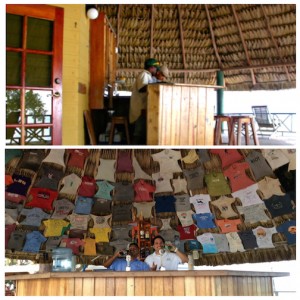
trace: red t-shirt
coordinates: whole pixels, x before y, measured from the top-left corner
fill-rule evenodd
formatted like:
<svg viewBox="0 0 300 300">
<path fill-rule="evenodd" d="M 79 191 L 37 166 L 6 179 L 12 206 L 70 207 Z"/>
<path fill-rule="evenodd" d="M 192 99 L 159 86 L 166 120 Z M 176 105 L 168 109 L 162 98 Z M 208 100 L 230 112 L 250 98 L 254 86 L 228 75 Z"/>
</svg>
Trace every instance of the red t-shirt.
<svg viewBox="0 0 300 300">
<path fill-rule="evenodd" d="M 70 156 L 67 165 L 69 167 L 77 167 L 81 169 L 85 168 L 84 167 L 85 161 L 89 154 L 89 151 L 86 149 L 69 149 L 67 150 Z"/>
<path fill-rule="evenodd" d="M 222 162 L 222 168 L 224 168 L 230 165 L 231 164 L 243 159 L 244 157 L 235 149 L 213 149 L 209 152 L 213 154 L 219 155 L 220 158 Z"/>
<path fill-rule="evenodd" d="M 140 180 L 134 184 L 135 196 L 134 201 L 137 202 L 146 202 L 153 201 L 153 194 L 155 190 L 155 186 L 148 183 L 141 179 L 142 180 Z"/>
<path fill-rule="evenodd" d="M 31 197 L 32 195 L 32 199 L 30 202 L 26 203 L 25 207 L 37 207 L 49 211 L 53 210 L 53 205 L 54 200 L 56 200 L 58 196 L 58 192 L 56 191 L 45 188 L 31 188 L 30 193 Z"/>
</svg>

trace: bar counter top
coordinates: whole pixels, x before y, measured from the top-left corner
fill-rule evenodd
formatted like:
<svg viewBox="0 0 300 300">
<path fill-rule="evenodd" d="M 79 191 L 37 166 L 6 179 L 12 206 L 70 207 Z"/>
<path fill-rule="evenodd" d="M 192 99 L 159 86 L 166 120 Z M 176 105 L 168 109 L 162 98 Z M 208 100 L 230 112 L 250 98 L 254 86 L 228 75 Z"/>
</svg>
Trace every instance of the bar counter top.
<svg viewBox="0 0 300 300">
<path fill-rule="evenodd" d="M 222 270 L 195 270 L 189 271 L 125 272 L 114 272 L 106 270 L 102 271 L 70 272 L 53 272 L 30 274 L 5 273 L 5 280 L 16 280 L 16 295 L 19 296 L 126 296 L 273 296 L 273 291 L 272 278 L 289 276 L 288 272 L 270 272 L 248 271 Z"/>
</svg>

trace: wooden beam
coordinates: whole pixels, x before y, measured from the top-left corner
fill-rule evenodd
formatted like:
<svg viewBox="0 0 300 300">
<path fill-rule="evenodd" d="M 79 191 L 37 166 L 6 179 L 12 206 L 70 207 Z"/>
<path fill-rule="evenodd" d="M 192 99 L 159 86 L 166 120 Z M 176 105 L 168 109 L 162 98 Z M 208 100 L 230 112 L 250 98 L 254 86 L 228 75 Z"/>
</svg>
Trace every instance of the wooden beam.
<svg viewBox="0 0 300 300">
<path fill-rule="evenodd" d="M 185 50 L 184 37 L 184 36 L 182 24 L 182 18 L 181 11 L 179 3 L 177 6 L 179 19 L 178 22 L 179 22 L 180 38 L 181 44 L 182 54 L 183 66 L 185 70 L 186 68 Z M 186 73 L 184 73 L 184 83 L 186 83 Z"/>
<path fill-rule="evenodd" d="M 117 18 L 117 33 L 116 37 L 117 41 L 116 40 L 117 47 L 119 46 L 119 42 L 120 30 L 121 30 L 120 28 L 121 18 L 122 4 L 120 4 L 116 7 L 118 7 Z"/>
<path fill-rule="evenodd" d="M 242 30 L 241 28 L 239 19 L 237 14 L 236 11 L 234 4 L 231 5 L 231 6 L 235 20 L 236 24 L 238 28 L 239 33 L 242 43 L 243 47 L 246 57 L 248 65 L 251 66 L 251 62 L 247 47 L 245 41 Z M 254 85 L 256 84 L 256 79 L 254 74 L 254 70 L 252 69 L 250 69 L 253 86 Z"/>
<path fill-rule="evenodd" d="M 266 22 L 268 33 L 269 31 L 270 36 L 278 54 L 278 55 L 282 61 L 282 56 L 280 50 L 278 46 L 278 44 L 274 37 L 270 24 L 269 19 L 266 13 L 265 9 L 263 5 L 261 5 L 261 8 Z M 285 71 L 289 82 L 290 81 L 291 81 L 290 75 L 286 66 L 284 66 Z"/>
<path fill-rule="evenodd" d="M 153 57 L 154 53 L 153 54 L 154 50 L 153 45 L 154 27 L 154 4 L 152 4 L 151 7 L 151 23 L 150 40 L 150 57 Z"/>
<path fill-rule="evenodd" d="M 288 66 L 292 67 L 296 67 L 296 63 L 279 63 L 277 64 L 267 64 L 259 65 L 253 66 L 255 65 L 249 66 L 242 66 L 232 67 L 220 69 L 221 68 L 205 69 L 170 69 L 168 70 L 172 73 L 208 73 L 215 72 L 221 70 L 225 72 L 226 71 L 234 71 L 241 70 L 258 69 L 267 68 L 284 67 L 288 67 Z M 142 71 L 142 69 L 136 68 L 120 68 L 116 70 L 118 71 L 116 72 L 138 72 Z"/>
<path fill-rule="evenodd" d="M 214 33 L 212 25 L 212 23 L 209 11 L 208 6 L 209 5 L 205 4 L 205 8 L 207 17 L 210 30 L 211 37 L 213 46 L 215 53 L 220 69 L 222 69 L 222 64 L 218 51 L 216 44 Z"/>
</svg>

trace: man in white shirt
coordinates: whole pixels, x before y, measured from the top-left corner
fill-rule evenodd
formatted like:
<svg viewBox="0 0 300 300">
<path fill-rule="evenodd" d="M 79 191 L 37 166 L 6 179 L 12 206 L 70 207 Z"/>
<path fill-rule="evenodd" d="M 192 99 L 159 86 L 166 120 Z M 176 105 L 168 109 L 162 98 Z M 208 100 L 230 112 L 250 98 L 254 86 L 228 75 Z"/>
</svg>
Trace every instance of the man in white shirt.
<svg viewBox="0 0 300 300">
<path fill-rule="evenodd" d="M 155 271 L 156 270 L 178 270 L 178 265 L 183 263 L 188 262 L 188 258 L 185 254 L 180 251 L 173 245 L 169 243 L 168 242 L 168 246 L 172 252 L 170 252 L 165 250 L 165 240 L 159 235 L 154 238 L 152 242 L 153 246 L 155 252 L 150 255 L 146 257 L 145 262 L 150 266 L 151 270 Z"/>
<path fill-rule="evenodd" d="M 146 118 L 147 96 L 147 85 L 154 82 L 153 77 L 156 73 L 159 66 L 159 62 L 154 58 L 150 58 L 145 61 L 144 66 L 144 70 L 138 74 L 135 81 L 132 89 L 132 93 L 130 101 L 129 121 L 133 128 L 133 144 L 146 144 Z"/>
</svg>

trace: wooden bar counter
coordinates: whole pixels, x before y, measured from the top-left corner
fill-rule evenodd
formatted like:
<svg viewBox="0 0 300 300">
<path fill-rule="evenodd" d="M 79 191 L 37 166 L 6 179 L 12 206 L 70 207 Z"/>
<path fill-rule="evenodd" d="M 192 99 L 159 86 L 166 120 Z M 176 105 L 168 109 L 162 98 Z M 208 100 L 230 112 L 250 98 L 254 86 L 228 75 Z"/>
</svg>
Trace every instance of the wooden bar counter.
<svg viewBox="0 0 300 300">
<path fill-rule="evenodd" d="M 212 270 L 202 271 L 195 271 L 131 272 L 113 272 L 109 271 L 91 272 L 73 272 L 65 273 L 61 272 L 39 273 L 31 275 L 12 275 L 6 274 L 5 280 L 16 280 L 16 295 L 19 296 L 273 296 L 272 277 L 280 277 L 289 276 L 289 273 L 283 272 L 260 272 L 246 271 Z"/>
<path fill-rule="evenodd" d="M 179 84 L 152 84 L 148 86 L 147 111 L 147 145 L 213 145 L 214 117 L 214 108 L 216 101 L 216 89 L 221 88 L 220 86 L 195 85 Z"/>
</svg>

